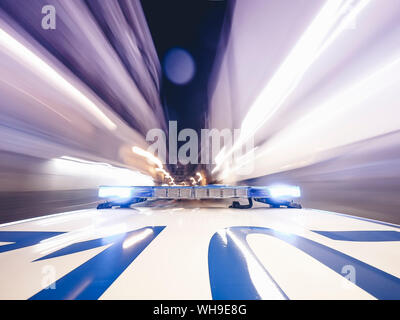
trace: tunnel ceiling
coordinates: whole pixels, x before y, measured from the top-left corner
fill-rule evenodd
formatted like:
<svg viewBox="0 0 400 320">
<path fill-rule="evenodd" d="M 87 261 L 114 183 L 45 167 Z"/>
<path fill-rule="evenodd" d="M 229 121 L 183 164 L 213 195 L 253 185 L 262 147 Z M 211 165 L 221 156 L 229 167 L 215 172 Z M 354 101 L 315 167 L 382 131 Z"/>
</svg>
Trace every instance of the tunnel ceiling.
<svg viewBox="0 0 400 320">
<path fill-rule="evenodd" d="M 178 120 L 178 130 L 185 128 L 191 128 L 198 130 L 205 127 L 205 115 L 208 105 L 207 88 L 210 75 L 214 62 L 225 15 L 228 9 L 228 4 L 224 1 L 186 1 L 182 0 L 168 1 L 146 0 L 141 2 L 163 70 L 161 95 L 167 120 Z M 175 48 L 180 48 L 187 52 L 193 58 L 194 66 L 193 78 L 184 84 L 177 84 L 171 81 L 166 74 L 166 58 L 170 50 Z"/>
<path fill-rule="evenodd" d="M 141 2 L 162 68 L 161 98 L 167 121 L 178 121 L 178 131 L 188 127 L 199 132 L 201 128 L 206 128 L 206 116 L 208 108 L 208 86 L 223 28 L 225 19 L 234 2 L 218 1 L 186 1 L 182 0 L 168 1 L 146 0 Z M 174 50 L 179 50 L 177 59 L 182 61 L 182 54 L 187 54 L 187 59 L 193 58 L 191 65 L 183 65 L 183 68 L 193 68 L 193 76 L 184 83 L 177 83 L 168 75 L 169 57 L 174 54 Z M 192 174 L 194 170 L 198 170 L 198 165 L 179 166 L 169 165 L 169 169 L 179 181 Z"/>
</svg>

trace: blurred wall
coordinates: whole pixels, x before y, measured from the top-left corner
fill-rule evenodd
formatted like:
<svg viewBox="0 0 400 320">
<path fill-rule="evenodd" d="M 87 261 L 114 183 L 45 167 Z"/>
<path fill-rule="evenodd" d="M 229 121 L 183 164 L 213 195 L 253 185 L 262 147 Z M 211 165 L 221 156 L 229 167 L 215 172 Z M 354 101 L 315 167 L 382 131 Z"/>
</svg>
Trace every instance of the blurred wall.
<svg viewBox="0 0 400 320">
<path fill-rule="evenodd" d="M 242 142 L 220 154 L 218 165 L 211 168 L 215 179 L 225 183 L 249 183 L 259 185 L 274 183 L 298 183 L 303 189 L 303 202 L 304 206 L 349 213 L 399 223 L 400 161 L 399 155 L 400 105 L 398 94 L 400 87 L 400 4 L 398 0 L 378 1 L 351 1 L 293 0 L 271 1 L 256 0 L 248 2 L 237 1 L 231 19 L 231 29 L 225 40 L 226 45 L 219 50 L 219 62 L 215 69 L 209 88 L 209 128 L 241 129 Z M 238 150 L 249 137 L 254 137 L 254 147 L 247 158 L 228 158 L 229 151 Z"/>
<path fill-rule="evenodd" d="M 95 205 L 98 186 L 104 184 L 152 184 L 154 171 L 147 161 L 132 152 L 132 146 L 147 148 L 145 137 L 148 129 L 166 127 L 160 99 L 160 85 L 161 69 L 146 21 L 139 1 L 124 0 L 120 1 L 2 0 L 0 6 L 0 222 L 22 219 Z M 43 5 L 53 5 L 56 10 L 56 30 L 46 30 L 41 27 Z"/>
</svg>

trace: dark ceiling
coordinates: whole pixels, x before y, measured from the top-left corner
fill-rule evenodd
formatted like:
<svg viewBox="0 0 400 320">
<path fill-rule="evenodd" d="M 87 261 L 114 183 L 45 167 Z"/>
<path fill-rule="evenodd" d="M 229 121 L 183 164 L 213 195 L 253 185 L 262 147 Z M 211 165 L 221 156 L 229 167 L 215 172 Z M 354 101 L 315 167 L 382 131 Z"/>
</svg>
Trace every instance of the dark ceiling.
<svg viewBox="0 0 400 320">
<path fill-rule="evenodd" d="M 229 31 L 229 18 L 236 0 L 213 0 L 171 0 L 167 1 L 151 0 L 141 0 L 142 5 L 163 71 L 161 89 L 161 97 L 167 121 L 178 120 L 178 129 L 191 128 L 199 132 L 201 128 L 206 128 L 206 116 L 208 108 L 208 86 L 211 72 L 215 66 L 215 59 L 220 43 L 221 35 Z M 172 48 L 180 48 L 189 52 L 195 63 L 195 73 L 191 81 L 183 85 L 178 85 L 170 81 L 166 75 L 165 68 L 165 56 Z M 178 181 L 183 180 L 194 172 L 202 169 L 195 165 L 178 165 L 168 165 L 170 171 Z M 184 143 L 178 141 L 178 147 Z"/>
<path fill-rule="evenodd" d="M 205 127 L 205 116 L 208 106 L 208 99 L 207 90 L 209 77 L 213 66 L 226 13 L 235 1 L 179 0 L 160 1 L 156 0 L 142 0 L 141 2 L 160 61 L 163 67 L 162 88 L 161 95 L 167 120 L 178 120 L 178 130 L 185 128 L 191 128 L 198 130 Z M 177 47 L 185 49 L 192 55 L 196 67 L 194 76 L 191 81 L 184 85 L 177 85 L 168 80 L 164 71 L 165 56 L 169 49 Z"/>
</svg>

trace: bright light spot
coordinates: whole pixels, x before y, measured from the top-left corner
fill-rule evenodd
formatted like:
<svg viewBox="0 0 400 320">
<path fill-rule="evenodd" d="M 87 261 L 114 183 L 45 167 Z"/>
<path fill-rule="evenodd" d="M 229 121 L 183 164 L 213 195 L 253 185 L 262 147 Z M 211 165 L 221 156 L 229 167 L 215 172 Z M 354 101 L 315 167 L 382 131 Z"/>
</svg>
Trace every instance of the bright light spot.
<svg viewBox="0 0 400 320">
<path fill-rule="evenodd" d="M 98 193 L 99 198 L 112 198 L 127 199 L 131 198 L 132 194 L 132 188 L 128 187 L 100 187 Z"/>
<path fill-rule="evenodd" d="M 203 180 L 203 178 L 200 172 L 197 172 L 196 174 L 199 178 L 197 182 L 199 182 Z"/>
<path fill-rule="evenodd" d="M 40 241 L 38 245 L 35 248 L 35 250 L 43 255 L 45 255 L 63 248 L 93 235 L 95 230 L 93 225 L 74 231 L 69 232 Z"/>
<path fill-rule="evenodd" d="M 272 186 L 268 187 L 268 189 L 272 198 L 292 197 L 299 197 L 301 196 L 301 192 L 299 187 L 297 186 L 285 186 L 281 185 L 283 186 Z"/>
<path fill-rule="evenodd" d="M 283 300 L 284 298 L 276 284 L 272 280 L 266 272 L 263 267 L 254 256 L 254 255 L 245 244 L 243 244 L 241 240 L 237 238 L 235 234 L 228 230 L 226 233 L 232 240 L 243 255 L 245 259 L 243 260 L 246 262 L 248 271 L 252 282 L 256 290 L 262 299 L 273 300 Z"/>
<path fill-rule="evenodd" d="M 222 230 L 217 231 L 218 235 L 219 235 L 223 242 L 224 246 L 227 246 L 227 237 L 226 230 L 224 229 Z"/>
<path fill-rule="evenodd" d="M 143 157 L 157 165 L 160 169 L 163 168 L 163 164 L 162 164 L 161 160 L 156 157 L 151 153 L 142 149 L 142 148 L 135 146 L 133 148 L 132 146 L 132 151 L 137 154 Z"/>
<path fill-rule="evenodd" d="M 154 233 L 152 229 L 144 229 L 144 230 L 137 234 L 133 235 L 126 239 L 123 243 L 123 248 L 126 249 L 134 245 L 150 236 Z"/>
<path fill-rule="evenodd" d="M 168 51 L 164 59 L 164 67 L 165 73 L 168 79 L 172 82 L 176 84 L 181 85 L 188 83 L 193 77 L 195 73 L 195 64 L 193 59 L 191 55 L 186 50 L 178 48 L 173 48 Z"/>
</svg>

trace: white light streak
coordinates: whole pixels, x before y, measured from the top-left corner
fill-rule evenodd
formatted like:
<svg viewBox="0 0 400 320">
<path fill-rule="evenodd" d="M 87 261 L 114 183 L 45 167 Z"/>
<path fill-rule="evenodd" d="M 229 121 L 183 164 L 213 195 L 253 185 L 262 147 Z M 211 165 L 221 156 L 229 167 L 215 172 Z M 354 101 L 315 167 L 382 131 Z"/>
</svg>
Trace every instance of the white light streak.
<svg viewBox="0 0 400 320">
<path fill-rule="evenodd" d="M 137 154 L 145 158 L 151 162 L 152 162 L 158 166 L 158 168 L 162 169 L 163 167 L 161 160 L 156 157 L 151 153 L 142 149 L 142 148 L 135 146 L 133 148 L 132 146 L 132 151 Z"/>
<path fill-rule="evenodd" d="M 354 5 L 354 0 L 328 0 L 324 5 L 281 65 L 251 106 L 242 123 L 240 136 L 229 151 L 223 150 L 217 155 L 218 162 L 212 173 L 217 172 L 222 167 L 220 164 L 259 130 L 275 113 L 284 103 L 298 85 L 309 68 L 319 57 L 338 37 L 346 28 L 362 11 L 371 0 L 360 0 Z"/>
<path fill-rule="evenodd" d="M 7 32 L 0 28 L 0 46 L 10 52 L 14 58 L 18 58 L 22 62 L 28 66 L 38 74 L 42 78 L 47 79 L 49 83 L 55 86 L 64 93 L 81 105 L 105 126 L 108 130 L 114 130 L 117 128 L 116 124 L 112 121 L 102 112 L 98 106 L 70 83 L 60 74 L 54 69 L 34 53 L 7 33 Z"/>
</svg>

